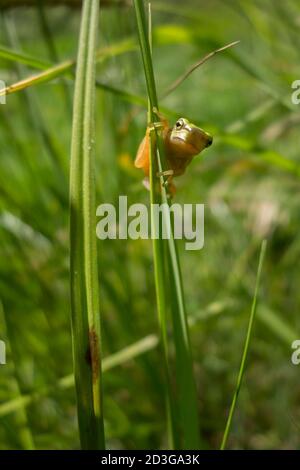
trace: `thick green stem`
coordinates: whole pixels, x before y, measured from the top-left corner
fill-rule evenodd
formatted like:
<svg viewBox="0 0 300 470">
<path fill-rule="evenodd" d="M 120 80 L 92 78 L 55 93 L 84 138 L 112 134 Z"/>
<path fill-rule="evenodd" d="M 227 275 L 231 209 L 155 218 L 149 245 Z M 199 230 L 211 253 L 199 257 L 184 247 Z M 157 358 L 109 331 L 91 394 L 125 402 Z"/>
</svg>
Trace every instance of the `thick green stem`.
<svg viewBox="0 0 300 470">
<path fill-rule="evenodd" d="M 175 343 L 176 359 L 176 382 L 178 393 L 178 404 L 176 408 L 176 420 L 179 424 L 181 441 L 181 448 L 191 449 L 199 447 L 199 428 L 197 408 L 197 395 L 193 372 L 192 361 L 182 285 L 179 264 L 174 237 L 171 228 L 170 237 L 166 245 L 162 239 L 154 240 L 154 260 L 157 301 L 161 333 L 164 349 L 165 361 L 169 361 L 166 335 L 167 327 L 167 318 L 166 311 L 168 302 L 171 307 Z M 159 120 L 158 104 L 150 45 L 148 38 L 143 0 L 134 0 L 138 33 L 150 106 L 149 118 L 153 122 Z M 161 131 L 155 129 L 152 133 L 151 169 L 151 204 L 158 199 L 155 194 L 156 167 L 161 171 L 166 169 L 166 163 L 163 140 Z M 169 388 L 167 400 L 169 415 L 169 422 L 174 428 L 175 422 L 172 402 L 174 402 L 170 389 L 170 379 L 166 376 L 166 381 Z M 164 185 L 163 177 L 161 177 L 161 193 L 158 200 L 164 203 L 164 207 L 169 207 L 169 202 Z M 163 212 L 163 223 L 172 228 L 169 210 Z M 173 445 L 178 446 L 177 430 L 173 429 Z M 164 373 L 168 375 L 169 367 L 168 363 Z M 177 443 L 174 441 L 175 434 Z M 155 144 L 153 148 L 153 140 Z"/>
<path fill-rule="evenodd" d="M 96 222 L 95 215 L 95 190 L 93 164 L 94 144 L 95 106 L 95 56 L 98 24 L 99 2 L 95 0 L 85 0 L 83 7 L 75 85 L 71 158 L 70 191 L 70 232 L 71 254 L 70 261 L 71 283 L 72 332 L 73 340 L 74 368 L 80 437 L 82 449 L 103 449 L 105 445 L 102 402 L 101 361 L 100 328 L 96 236 L 95 231 Z"/>
</svg>

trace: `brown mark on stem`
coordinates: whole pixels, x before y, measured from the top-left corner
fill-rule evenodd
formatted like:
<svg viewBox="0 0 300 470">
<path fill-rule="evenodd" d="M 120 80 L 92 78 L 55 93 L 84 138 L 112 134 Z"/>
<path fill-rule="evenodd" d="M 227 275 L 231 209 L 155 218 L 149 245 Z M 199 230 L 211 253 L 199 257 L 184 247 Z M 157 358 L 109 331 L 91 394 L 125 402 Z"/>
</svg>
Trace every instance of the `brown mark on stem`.
<svg viewBox="0 0 300 470">
<path fill-rule="evenodd" d="M 89 332 L 89 342 L 85 357 L 86 361 L 90 366 L 92 369 L 92 373 L 93 383 L 95 383 L 99 375 L 100 370 L 99 349 L 99 338 L 94 328 L 92 328 Z"/>
</svg>

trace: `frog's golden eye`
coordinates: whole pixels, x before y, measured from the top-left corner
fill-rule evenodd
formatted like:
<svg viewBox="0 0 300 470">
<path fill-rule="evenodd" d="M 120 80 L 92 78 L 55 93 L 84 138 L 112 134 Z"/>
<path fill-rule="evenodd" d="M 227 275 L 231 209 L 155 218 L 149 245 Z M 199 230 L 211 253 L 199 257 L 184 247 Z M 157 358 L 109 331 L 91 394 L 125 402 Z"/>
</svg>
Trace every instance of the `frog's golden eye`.
<svg viewBox="0 0 300 470">
<path fill-rule="evenodd" d="M 182 127 L 184 123 L 182 119 L 180 119 L 176 122 L 175 126 L 177 130 L 180 130 Z"/>
</svg>

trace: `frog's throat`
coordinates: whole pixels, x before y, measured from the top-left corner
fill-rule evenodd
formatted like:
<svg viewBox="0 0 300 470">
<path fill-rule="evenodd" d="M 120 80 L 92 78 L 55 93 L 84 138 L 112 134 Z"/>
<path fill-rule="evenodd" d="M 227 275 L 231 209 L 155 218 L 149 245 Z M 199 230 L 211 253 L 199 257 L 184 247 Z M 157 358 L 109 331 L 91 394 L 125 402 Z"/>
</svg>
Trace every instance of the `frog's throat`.
<svg viewBox="0 0 300 470">
<path fill-rule="evenodd" d="M 203 146 L 200 146 L 200 149 L 199 146 L 195 145 L 191 142 L 186 139 L 185 137 L 177 136 L 173 136 L 172 139 L 173 142 L 179 141 L 183 143 L 184 145 L 188 147 L 196 154 L 200 153 L 203 148 Z"/>
</svg>

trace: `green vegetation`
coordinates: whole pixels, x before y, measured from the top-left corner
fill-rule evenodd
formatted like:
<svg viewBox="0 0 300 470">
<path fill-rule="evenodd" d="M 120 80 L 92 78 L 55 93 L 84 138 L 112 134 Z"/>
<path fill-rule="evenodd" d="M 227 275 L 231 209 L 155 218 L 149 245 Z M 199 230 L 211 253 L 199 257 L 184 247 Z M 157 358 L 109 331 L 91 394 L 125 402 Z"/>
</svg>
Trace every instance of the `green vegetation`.
<svg viewBox="0 0 300 470">
<path fill-rule="evenodd" d="M 199 0 L 152 2 L 151 55 L 147 33 L 147 4 L 136 0 L 129 6 L 103 4 L 97 21 L 97 1 L 85 1 L 85 13 L 63 6 L 52 8 L 43 5 L 5 10 L 0 19 L 0 79 L 7 84 L 6 104 L 0 105 L 0 339 L 7 343 L 7 365 L 0 365 L 0 449 L 137 448 L 197 447 L 215 449 L 222 447 L 249 449 L 299 448 L 300 405 L 298 387 L 299 369 L 290 362 L 292 341 L 300 337 L 299 302 L 299 272 L 296 261 L 300 251 L 299 228 L 299 107 L 291 102 L 291 83 L 300 77 L 299 54 L 299 2 L 227 0 L 207 2 Z M 166 201 L 166 192 L 155 193 L 155 167 L 165 168 L 159 128 L 152 132 L 152 165 L 150 194 L 142 185 L 143 174 L 132 165 L 147 124 L 148 99 L 150 103 L 148 122 L 158 121 L 155 107 L 173 123 L 182 115 L 214 135 L 214 144 L 193 161 L 184 175 L 176 180 L 176 203 L 205 203 L 205 247 L 200 251 L 185 251 L 184 241 L 164 240 L 97 240 L 95 232 L 95 207 L 104 202 L 118 205 L 119 195 L 128 195 L 128 204 Z M 239 39 L 240 43 L 215 55 L 191 73 L 174 89 L 172 85 L 205 55 Z M 101 318 L 101 354 L 88 332 L 99 338 Z M 269 240 L 262 267 L 263 243 L 263 239 Z M 73 375 L 72 336 L 75 362 L 75 385 Z M 69 185 L 73 210 L 70 218 Z M 73 287 L 70 298 L 70 273 Z"/>
<path fill-rule="evenodd" d="M 70 172 L 70 274 L 74 371 L 78 411 L 78 420 L 82 449 L 105 449 L 103 410 L 101 363 L 101 337 L 98 283 L 97 254 L 95 232 L 95 210 L 94 156 L 95 126 L 95 71 L 99 6 L 97 0 L 88 0 L 84 2 L 79 43 L 74 96 L 72 138 Z"/>
</svg>

